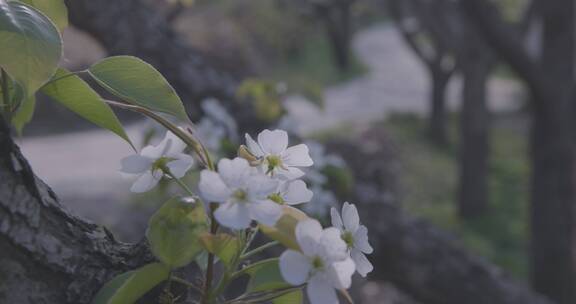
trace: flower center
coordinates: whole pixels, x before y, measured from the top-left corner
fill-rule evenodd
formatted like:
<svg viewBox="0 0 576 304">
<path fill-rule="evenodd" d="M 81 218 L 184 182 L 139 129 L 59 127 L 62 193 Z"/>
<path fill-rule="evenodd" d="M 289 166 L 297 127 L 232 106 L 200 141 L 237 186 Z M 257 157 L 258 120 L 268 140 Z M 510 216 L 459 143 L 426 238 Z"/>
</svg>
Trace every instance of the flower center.
<svg viewBox="0 0 576 304">
<path fill-rule="evenodd" d="M 269 173 L 273 171 L 275 169 L 282 166 L 282 161 L 280 157 L 275 155 L 270 155 L 266 157 L 266 159 L 268 166 L 267 173 Z"/>
<path fill-rule="evenodd" d="M 284 199 L 283 199 L 279 193 L 276 193 L 269 195 L 268 198 L 273 201 L 280 205 L 284 205 L 285 203 Z"/>
<path fill-rule="evenodd" d="M 348 231 L 344 231 L 346 232 L 342 233 L 341 237 L 344 241 L 348 247 L 348 248 L 352 248 L 354 245 L 354 239 L 352 233 Z"/>
<path fill-rule="evenodd" d="M 165 157 L 161 157 L 156 160 L 153 163 L 151 167 L 151 168 L 153 172 L 159 170 L 164 171 L 162 172 L 167 172 L 169 171 L 167 165 L 167 163 L 174 160 L 174 158 Z"/>
<path fill-rule="evenodd" d="M 233 193 L 233 197 L 239 202 L 243 202 L 247 201 L 248 197 L 247 193 L 243 190 L 239 189 Z"/>
<path fill-rule="evenodd" d="M 313 257 L 312 262 L 311 262 L 313 270 L 319 270 L 323 269 L 324 265 L 324 263 L 322 259 L 318 256 L 314 256 L 316 257 Z"/>
</svg>

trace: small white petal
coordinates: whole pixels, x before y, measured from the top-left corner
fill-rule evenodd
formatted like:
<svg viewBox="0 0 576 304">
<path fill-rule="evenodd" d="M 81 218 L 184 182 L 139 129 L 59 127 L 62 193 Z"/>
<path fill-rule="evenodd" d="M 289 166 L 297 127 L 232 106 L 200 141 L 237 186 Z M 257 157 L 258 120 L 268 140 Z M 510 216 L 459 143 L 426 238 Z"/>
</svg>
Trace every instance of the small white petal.
<svg viewBox="0 0 576 304">
<path fill-rule="evenodd" d="M 355 271 L 355 262 L 349 257 L 342 261 L 333 263 L 327 270 L 326 272 L 331 281 L 334 288 L 341 289 L 348 289 L 351 285 L 351 278 Z"/>
<path fill-rule="evenodd" d="M 283 163 L 288 166 L 307 167 L 313 165 L 313 161 L 310 157 L 309 153 L 308 148 L 305 144 L 300 144 L 287 148 L 282 155 Z"/>
<path fill-rule="evenodd" d="M 149 170 L 154 160 L 150 159 L 150 158 L 139 155 L 131 155 L 126 157 L 121 160 L 121 167 L 120 171 L 125 173 L 132 174 L 137 174 L 142 173 Z"/>
<path fill-rule="evenodd" d="M 358 212 L 355 205 L 345 202 L 342 209 L 342 217 L 345 229 L 350 232 L 355 233 L 359 226 L 359 217 Z"/>
<path fill-rule="evenodd" d="M 252 176 L 243 181 L 247 184 L 249 196 L 252 199 L 263 199 L 267 197 L 275 191 L 278 187 L 278 181 L 272 179 L 264 175 L 259 175 L 255 176 Z"/>
<path fill-rule="evenodd" d="M 356 231 L 353 236 L 354 240 L 354 247 L 365 253 L 369 254 L 373 252 L 373 249 L 369 243 L 368 238 L 368 232 L 367 228 L 363 225 L 361 225 Z"/>
<path fill-rule="evenodd" d="M 212 171 L 206 170 L 202 170 L 200 177 L 199 188 L 200 192 L 205 199 L 210 202 L 214 202 L 223 203 L 232 195 L 232 191 L 226 186 L 218 173 Z"/>
<path fill-rule="evenodd" d="M 332 287 L 331 282 L 328 281 L 319 273 L 311 277 L 308 283 L 307 289 L 307 293 L 309 300 L 311 304 L 338 304 L 339 302 L 334 288 Z"/>
<path fill-rule="evenodd" d="M 161 157 L 164 147 L 165 146 L 160 144 L 156 146 L 147 146 L 142 149 L 140 153 L 140 155 L 153 159 L 157 159 Z"/>
<path fill-rule="evenodd" d="M 342 261 L 348 257 L 348 249 L 346 244 L 341 237 L 341 232 L 337 228 L 331 227 L 330 228 L 324 229 L 320 238 L 318 242 L 321 246 L 321 254 L 324 259 L 331 262 L 334 261 Z"/>
<path fill-rule="evenodd" d="M 306 219 L 298 223 L 295 229 L 295 235 L 301 250 L 307 256 L 314 256 L 317 252 L 318 242 L 322 236 L 323 232 L 322 228 L 320 224 L 317 220 L 311 219 Z"/>
<path fill-rule="evenodd" d="M 190 155 L 184 154 L 178 154 L 174 156 L 178 158 L 177 159 L 173 161 L 168 162 L 166 165 L 174 177 L 178 178 L 182 178 L 191 167 L 192 167 L 193 163 L 193 159 Z"/>
<path fill-rule="evenodd" d="M 350 253 L 351 253 L 351 257 L 354 262 L 356 267 L 356 271 L 363 277 L 367 277 L 365 276 L 372 271 L 373 271 L 373 266 L 369 260 L 367 258 L 361 251 L 354 248 L 353 248 Z"/>
<path fill-rule="evenodd" d="M 305 173 L 301 170 L 297 168 L 293 167 L 289 167 L 286 169 L 278 168 L 277 172 L 276 173 L 276 177 L 279 179 L 289 181 L 287 180 L 292 180 L 297 179 L 305 175 Z"/>
<path fill-rule="evenodd" d="M 251 222 L 250 213 L 246 205 L 241 203 L 234 203 L 231 202 L 220 205 L 214 213 L 216 220 L 222 225 L 229 228 L 236 229 L 243 229 L 249 227 Z"/>
<path fill-rule="evenodd" d="M 178 137 L 173 133 L 171 131 L 167 131 L 165 137 L 163 141 L 166 144 L 167 148 L 164 153 L 165 156 L 174 156 L 174 155 L 182 153 L 183 152 L 187 145 Z"/>
<path fill-rule="evenodd" d="M 268 200 L 263 200 L 250 203 L 248 208 L 250 209 L 251 218 L 265 225 L 270 226 L 275 225 L 278 220 L 282 215 L 282 207 L 272 201 Z"/>
<path fill-rule="evenodd" d="M 162 173 L 159 171 L 155 171 L 154 174 L 150 171 L 147 171 L 137 178 L 130 190 L 131 191 L 137 193 L 141 193 L 146 192 L 150 190 L 156 186 L 162 177 Z"/>
<path fill-rule="evenodd" d="M 288 183 L 285 193 L 284 192 L 283 198 L 286 203 L 290 205 L 293 205 L 308 202 L 313 198 L 313 192 L 308 189 L 305 182 L 301 180 L 295 180 Z"/>
<path fill-rule="evenodd" d="M 258 142 L 264 153 L 267 153 L 276 155 L 280 155 L 287 148 L 288 142 L 288 136 L 286 132 L 282 130 L 275 130 L 271 131 L 267 129 L 261 132 L 258 136 Z"/>
<path fill-rule="evenodd" d="M 261 157 L 264 156 L 264 153 L 258 143 L 252 139 L 252 138 L 249 134 L 245 134 L 246 143 L 248 148 L 252 154 L 257 157 Z"/>
<path fill-rule="evenodd" d="M 331 219 L 332 226 L 333 226 L 341 231 L 345 230 L 344 229 L 343 223 L 341 217 L 336 208 L 332 207 L 330 211 Z"/>
<path fill-rule="evenodd" d="M 232 160 L 224 158 L 218 162 L 218 171 L 221 177 L 225 183 L 228 187 L 235 188 L 240 187 L 246 184 L 246 179 L 250 176 L 251 168 L 249 164 L 245 159 L 237 157 Z"/>
<path fill-rule="evenodd" d="M 292 250 L 287 250 L 279 257 L 279 265 L 282 276 L 287 283 L 294 285 L 299 285 L 305 283 L 308 278 L 309 273 L 311 269 L 310 263 L 307 257 L 303 255 L 299 252 Z"/>
</svg>

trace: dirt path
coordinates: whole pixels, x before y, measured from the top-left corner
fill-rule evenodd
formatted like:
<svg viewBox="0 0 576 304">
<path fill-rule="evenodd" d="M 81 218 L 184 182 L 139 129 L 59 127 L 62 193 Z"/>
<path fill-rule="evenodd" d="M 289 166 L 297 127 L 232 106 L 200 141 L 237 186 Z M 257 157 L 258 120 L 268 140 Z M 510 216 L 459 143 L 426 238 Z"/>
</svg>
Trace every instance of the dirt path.
<svg viewBox="0 0 576 304">
<path fill-rule="evenodd" d="M 298 130 L 304 134 L 344 124 L 350 124 L 358 128 L 362 128 L 373 121 L 382 119 L 394 112 L 407 112 L 423 115 L 427 112 L 428 86 L 427 75 L 420 62 L 405 44 L 396 29 L 386 24 L 379 24 L 358 33 L 355 37 L 353 47 L 360 61 L 370 68 L 368 74 L 354 80 L 328 88 L 325 92 L 325 110 L 322 111 L 300 97 L 292 97 L 289 101 L 289 111 L 298 126 Z M 518 108 L 518 95 L 521 91 L 517 83 L 511 80 L 495 79 L 489 83 L 490 108 L 494 111 L 506 111 Z M 456 77 L 449 87 L 449 105 L 452 110 L 457 110 L 460 81 Z"/>
</svg>

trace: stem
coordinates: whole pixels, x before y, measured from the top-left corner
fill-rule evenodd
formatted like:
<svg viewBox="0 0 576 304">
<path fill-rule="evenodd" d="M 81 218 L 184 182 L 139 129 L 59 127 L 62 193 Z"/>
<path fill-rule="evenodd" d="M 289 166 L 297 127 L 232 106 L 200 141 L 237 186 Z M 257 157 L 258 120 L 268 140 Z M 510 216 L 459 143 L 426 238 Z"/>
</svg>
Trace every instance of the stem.
<svg viewBox="0 0 576 304">
<path fill-rule="evenodd" d="M 213 278 L 214 266 L 214 261 L 215 257 L 213 253 L 209 253 L 208 258 L 208 263 L 206 273 L 204 288 L 204 292 L 201 304 L 209 304 L 209 299 L 210 291 Z M 210 233 L 214 235 L 218 229 L 218 225 L 214 217 L 214 211 L 216 206 L 213 202 L 210 205 L 210 214 L 211 222 Z"/>
<path fill-rule="evenodd" d="M 260 303 L 274 299 L 281 296 L 301 289 L 305 285 L 298 285 L 300 286 L 295 286 L 281 289 L 273 290 L 268 293 L 262 295 L 246 294 L 240 296 L 232 300 L 226 302 L 226 304 L 239 303 Z"/>
<path fill-rule="evenodd" d="M 254 249 L 242 255 L 240 258 L 242 260 L 246 259 L 267 249 L 275 246 L 279 244 L 279 242 L 277 241 L 272 241 Z"/>
<path fill-rule="evenodd" d="M 4 109 L 2 111 L 5 115 L 7 119 L 8 124 L 9 123 L 11 122 L 10 115 L 10 103 L 9 99 L 10 99 L 8 88 L 8 75 L 4 69 L 0 69 L 1 73 L 1 77 L 2 95 L 3 107 Z"/>
<path fill-rule="evenodd" d="M 171 177 L 188 195 L 196 197 L 196 195 L 183 181 L 178 178 L 177 178 L 168 170 L 164 172 Z"/>
<path fill-rule="evenodd" d="M 204 292 L 202 290 L 202 289 L 190 282 L 184 279 L 174 276 L 172 278 L 173 281 L 184 285 L 189 288 L 193 289 L 200 293 Z"/>
<path fill-rule="evenodd" d="M 60 80 L 74 75 L 78 75 L 83 73 L 87 73 L 89 71 L 85 70 L 80 70 L 82 71 L 77 71 L 73 72 L 67 71 L 70 72 L 66 74 L 56 78 L 50 79 L 49 81 L 42 85 L 42 86 L 39 90 L 52 83 L 56 82 Z"/>
</svg>

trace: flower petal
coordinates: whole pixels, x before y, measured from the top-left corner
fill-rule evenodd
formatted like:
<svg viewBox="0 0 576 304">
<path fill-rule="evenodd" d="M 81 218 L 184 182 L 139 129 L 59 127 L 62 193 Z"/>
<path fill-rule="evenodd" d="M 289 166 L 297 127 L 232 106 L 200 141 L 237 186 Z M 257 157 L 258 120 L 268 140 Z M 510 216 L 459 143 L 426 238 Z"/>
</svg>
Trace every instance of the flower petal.
<svg viewBox="0 0 576 304">
<path fill-rule="evenodd" d="M 358 212 L 356 206 L 345 201 L 342 210 L 342 217 L 345 229 L 350 232 L 355 233 L 359 226 L 359 217 Z"/>
<path fill-rule="evenodd" d="M 292 250 L 287 250 L 279 257 L 279 265 L 282 276 L 287 283 L 294 285 L 299 285 L 305 283 L 308 278 L 311 268 L 310 262 L 307 257 L 303 255 L 299 252 Z"/>
<path fill-rule="evenodd" d="M 288 166 L 304 167 L 313 166 L 313 161 L 310 157 L 308 147 L 304 144 L 300 144 L 287 148 L 282 155 L 282 159 L 284 164 Z"/>
<path fill-rule="evenodd" d="M 331 227 L 330 228 L 324 229 L 320 238 L 318 242 L 319 242 L 321 250 L 320 255 L 326 260 L 330 262 L 337 261 L 341 261 L 345 259 L 349 256 L 346 243 L 341 239 L 341 232 L 337 228 Z"/>
<path fill-rule="evenodd" d="M 232 194 L 231 190 L 226 186 L 218 173 L 208 170 L 203 170 L 200 175 L 199 189 L 201 194 L 206 201 L 213 202 L 224 203 Z"/>
<path fill-rule="evenodd" d="M 167 166 L 173 176 L 177 178 L 182 178 L 186 173 L 192 166 L 193 162 L 193 160 L 192 156 L 185 154 L 180 153 L 175 155 L 177 159 L 173 161 L 167 162 Z"/>
<path fill-rule="evenodd" d="M 360 250 L 353 248 L 350 253 L 351 253 L 351 257 L 355 264 L 356 270 L 362 277 L 366 277 L 366 275 L 372 271 L 373 271 L 373 266 L 369 260 L 367 258 Z"/>
<path fill-rule="evenodd" d="M 274 154 L 275 155 L 279 155 L 286 150 L 288 143 L 288 135 L 286 131 L 280 130 L 275 130 L 271 131 L 265 128 L 258 136 L 258 142 L 264 153 Z"/>
<path fill-rule="evenodd" d="M 257 157 L 261 157 L 264 156 L 264 153 L 259 145 L 249 134 L 245 134 L 246 143 L 248 148 L 252 154 Z"/>
<path fill-rule="evenodd" d="M 317 251 L 318 243 L 322 235 L 323 230 L 320 224 L 317 220 L 311 219 L 307 219 L 302 221 L 301 221 L 296 225 L 295 232 L 296 238 L 301 249 L 303 253 L 307 256 L 312 256 L 316 255 Z"/>
<path fill-rule="evenodd" d="M 250 200 L 259 200 L 264 199 L 271 194 L 275 192 L 278 187 L 278 181 L 272 179 L 267 176 L 263 175 L 258 175 L 256 176 L 252 176 L 243 182 L 246 183 L 249 197 Z"/>
<path fill-rule="evenodd" d="M 339 304 L 338 299 L 335 290 L 332 286 L 330 282 L 323 277 L 319 272 L 311 278 L 308 283 L 307 289 L 307 293 L 309 300 L 311 304 Z"/>
<path fill-rule="evenodd" d="M 236 229 L 240 229 L 249 228 L 251 220 L 249 210 L 245 204 L 229 202 L 219 206 L 217 210 L 214 213 L 216 220 L 222 225 L 229 228 Z"/>
<path fill-rule="evenodd" d="M 158 171 L 154 171 L 154 175 L 151 171 L 147 171 L 138 177 L 130 189 L 131 192 L 137 193 L 141 193 L 146 192 L 150 190 L 156 186 L 162 177 L 162 172 Z"/>
<path fill-rule="evenodd" d="M 356 231 L 353 236 L 354 240 L 354 247 L 365 253 L 369 254 L 373 252 L 373 249 L 369 243 L 368 238 L 368 232 L 367 228 L 363 225 L 361 225 Z"/>
<path fill-rule="evenodd" d="M 155 146 L 150 145 L 145 147 L 141 150 L 140 155 L 153 159 L 157 159 L 161 157 L 164 149 L 164 145 L 163 144 L 159 144 Z"/>
<path fill-rule="evenodd" d="M 283 196 L 284 201 L 289 205 L 293 205 L 308 202 L 313 198 L 313 192 L 308 189 L 305 182 L 300 180 L 289 181 L 286 190 Z"/>
<path fill-rule="evenodd" d="M 231 188 L 237 188 L 242 186 L 246 184 L 246 179 L 250 176 L 251 168 L 249 164 L 246 160 L 242 158 L 237 157 L 232 160 L 224 158 L 218 162 L 218 171 L 222 179 L 227 186 Z"/>
<path fill-rule="evenodd" d="M 147 157 L 142 156 L 137 154 L 135 155 L 131 155 L 122 159 L 121 162 L 121 167 L 120 171 L 125 173 L 132 174 L 137 174 L 142 173 L 149 170 L 153 162 L 153 160 Z"/>
<path fill-rule="evenodd" d="M 339 289 L 348 289 L 351 285 L 351 278 L 355 271 L 355 264 L 353 260 L 349 257 L 342 261 L 333 263 L 327 270 L 326 272 L 331 282 L 333 287 Z"/>
<path fill-rule="evenodd" d="M 276 172 L 278 179 L 287 181 L 297 179 L 305 175 L 305 173 L 301 170 L 297 168 L 293 167 L 289 167 L 286 169 L 278 168 Z"/>
<path fill-rule="evenodd" d="M 281 206 L 277 204 L 270 200 L 263 200 L 261 201 L 253 202 L 249 204 L 250 213 L 252 218 L 262 224 L 269 226 L 275 225 L 278 220 L 282 215 L 283 210 Z"/>
<path fill-rule="evenodd" d="M 343 223 L 340 215 L 336 208 L 332 207 L 330 211 L 331 219 L 332 226 L 333 226 L 338 229 L 338 230 L 343 231 L 344 229 Z"/>
<path fill-rule="evenodd" d="M 187 146 L 182 140 L 173 133 L 171 131 L 167 131 L 164 139 L 162 142 L 166 145 L 165 148 L 164 155 L 167 156 L 173 156 L 182 153 Z"/>
</svg>

